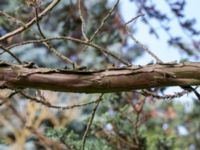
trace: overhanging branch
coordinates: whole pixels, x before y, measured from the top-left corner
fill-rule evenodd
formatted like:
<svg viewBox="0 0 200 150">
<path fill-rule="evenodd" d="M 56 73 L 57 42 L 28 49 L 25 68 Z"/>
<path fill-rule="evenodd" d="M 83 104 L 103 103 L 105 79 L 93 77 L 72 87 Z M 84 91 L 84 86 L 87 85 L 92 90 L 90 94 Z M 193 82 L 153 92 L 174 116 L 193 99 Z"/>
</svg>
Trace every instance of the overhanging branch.
<svg viewBox="0 0 200 150">
<path fill-rule="evenodd" d="M 10 88 L 14 89 L 23 88 L 32 88 L 49 90 L 58 91 L 68 92 L 87 93 L 96 93 L 129 91 L 133 90 L 142 89 L 146 89 L 156 87 L 181 86 L 194 85 L 200 85 L 200 63 L 169 64 L 159 64 L 142 66 L 135 66 L 123 68 L 115 68 L 103 70 L 83 71 L 63 70 L 59 69 L 39 68 L 31 68 L 30 66 L 9 64 L 2 62 L 0 64 L 0 88 Z"/>
</svg>

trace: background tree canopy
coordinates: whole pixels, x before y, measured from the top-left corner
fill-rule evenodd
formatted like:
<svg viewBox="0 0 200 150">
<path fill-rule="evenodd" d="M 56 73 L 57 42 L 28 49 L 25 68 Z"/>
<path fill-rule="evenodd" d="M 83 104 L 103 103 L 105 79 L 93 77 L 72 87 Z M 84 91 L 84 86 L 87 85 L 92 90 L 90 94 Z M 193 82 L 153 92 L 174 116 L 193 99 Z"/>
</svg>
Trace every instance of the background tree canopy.
<svg viewBox="0 0 200 150">
<path fill-rule="evenodd" d="M 167 13 L 157 1 L 135 0 L 125 0 L 134 6 L 132 13 L 132 19 L 125 21 L 124 17 L 127 13 L 120 9 L 125 1 L 99 0 L 0 0 L 0 6 L 0 95 L 0 127 L 0 149 L 35 150 L 35 149 L 106 150 L 198 150 L 200 146 L 200 124 L 199 113 L 198 88 L 190 85 L 199 85 L 199 63 L 189 63 L 189 59 L 198 62 L 200 47 L 198 23 L 196 18 L 185 13 L 189 0 L 164 0 L 164 4 L 168 9 Z M 169 47 L 180 53 L 182 58 L 176 62 L 163 62 L 158 55 L 135 37 L 135 34 L 139 34 L 142 26 L 149 31 L 148 35 L 160 42 L 163 34 Z M 137 60 L 145 59 L 145 55 L 151 56 L 153 60 L 145 62 L 146 66 L 134 65 Z M 134 81 L 139 83 L 134 91 L 127 87 Z M 166 94 L 169 84 L 178 86 L 170 90 L 170 94 Z M 180 100 L 189 99 L 190 102 L 180 103 Z M 192 91 L 196 96 L 190 96 Z M 181 32 L 173 32 L 177 29 Z M 94 94 L 82 94 L 89 92 Z M 63 89 L 68 85 L 68 89 Z"/>
</svg>

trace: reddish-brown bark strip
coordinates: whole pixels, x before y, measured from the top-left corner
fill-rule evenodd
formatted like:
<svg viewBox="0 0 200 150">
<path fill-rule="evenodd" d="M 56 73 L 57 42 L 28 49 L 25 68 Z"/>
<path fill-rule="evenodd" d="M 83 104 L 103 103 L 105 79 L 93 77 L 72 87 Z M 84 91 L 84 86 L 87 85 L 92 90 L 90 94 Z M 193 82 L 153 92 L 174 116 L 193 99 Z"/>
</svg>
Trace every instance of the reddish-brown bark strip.
<svg viewBox="0 0 200 150">
<path fill-rule="evenodd" d="M 20 88 L 29 88 L 44 89 L 48 90 L 68 92 L 87 93 L 117 92 L 151 88 L 156 87 L 178 86 L 195 85 L 200 85 L 200 63 L 173 64 L 151 65 L 147 65 L 142 67 L 136 66 L 126 68 L 116 69 L 99 70 L 95 71 L 81 71 L 53 70 L 46 68 L 28 68 L 24 66 L 20 65 L 14 65 L 2 63 L 0 65 L 0 88 L 11 88 L 15 89 Z"/>
</svg>

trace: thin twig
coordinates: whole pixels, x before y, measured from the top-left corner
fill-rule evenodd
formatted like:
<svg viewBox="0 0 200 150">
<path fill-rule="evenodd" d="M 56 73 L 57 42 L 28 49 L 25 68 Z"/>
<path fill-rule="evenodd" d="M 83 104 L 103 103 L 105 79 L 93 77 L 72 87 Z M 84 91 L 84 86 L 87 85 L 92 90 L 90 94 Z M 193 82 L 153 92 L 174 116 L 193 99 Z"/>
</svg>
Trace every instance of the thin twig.
<svg viewBox="0 0 200 150">
<path fill-rule="evenodd" d="M 140 17 L 144 16 L 144 14 L 138 14 L 138 15 L 134 17 L 128 21 L 124 24 L 126 26 L 136 20 Z"/>
<path fill-rule="evenodd" d="M 143 44 L 134 37 L 130 32 L 130 30 L 129 32 L 127 28 L 127 31 L 132 40 L 143 49 L 151 56 L 159 63 L 165 63 L 160 59 L 150 50 Z"/>
<path fill-rule="evenodd" d="M 109 11 L 106 16 L 102 19 L 101 23 L 98 28 L 97 28 L 93 34 L 87 42 L 88 42 L 87 46 L 84 47 L 82 51 L 86 51 L 84 50 L 87 49 L 89 44 L 90 44 L 90 43 L 95 37 L 99 32 L 100 30 L 103 26 L 107 20 L 112 14 L 113 12 L 116 8 L 117 7 L 120 0 L 117 0 L 115 4 Z M 114 56 L 116 58 L 121 62 L 126 65 L 129 66 L 130 65 L 127 61 L 123 60 L 119 57 Z M 112 58 L 114 54 L 110 52 L 108 53 L 107 54 L 112 56 Z"/>
<path fill-rule="evenodd" d="M 7 98 L 3 98 L 5 97 L 0 96 L 0 102 L 1 100 L 0 105 L 1 106 L 5 104 L 5 103 L 9 101 L 9 99 Z"/>
<path fill-rule="evenodd" d="M 50 44 L 49 42 L 43 42 L 44 45 L 53 53 L 64 61 L 70 64 L 74 67 L 74 66 L 77 67 L 77 64 L 70 60 L 70 59 L 63 55 L 51 45 Z M 35 8 L 36 22 L 37 27 L 39 32 L 43 39 L 46 39 L 46 37 L 43 32 L 40 26 L 39 21 L 39 19 L 37 7 L 38 6 L 34 7 Z"/>
<path fill-rule="evenodd" d="M 86 35 L 86 22 L 82 13 L 82 10 L 81 5 L 85 4 L 84 3 L 84 0 L 78 0 L 78 6 L 79 14 L 81 21 L 81 28 L 82 34 L 86 42 L 87 41 L 89 40 L 87 36 Z"/>
<path fill-rule="evenodd" d="M 143 49 L 151 56 L 159 63 L 163 63 L 164 62 L 160 59 L 150 50 L 143 44 L 132 35 L 134 34 L 131 33 L 129 28 L 128 25 L 129 24 L 137 19 L 142 16 L 144 15 L 142 14 L 137 15 L 136 17 L 134 17 L 124 24 L 125 27 L 128 34 L 133 41 Z"/>
<path fill-rule="evenodd" d="M 172 99 L 177 98 L 189 93 L 191 91 L 185 90 L 184 90 L 180 92 L 178 92 L 172 95 L 165 95 L 161 96 L 163 95 L 158 95 L 147 90 L 142 90 L 141 94 L 143 94 L 145 96 L 152 96 L 153 98 L 164 99 Z"/>
<path fill-rule="evenodd" d="M 20 93 L 21 95 L 29 100 L 33 101 L 37 103 L 39 103 L 47 107 L 56 109 L 60 109 L 64 110 L 71 109 L 78 107 L 81 107 L 96 103 L 97 103 L 98 100 L 96 100 L 89 102 L 81 104 L 79 104 L 68 106 L 59 106 L 50 104 L 49 102 L 38 99 L 35 97 L 31 97 L 33 96 L 28 95 L 24 92 L 21 91 Z"/>
<path fill-rule="evenodd" d="M 103 53 L 101 54 L 106 54 L 113 57 L 114 58 L 124 64 L 128 66 L 130 65 L 127 61 L 121 58 L 115 54 L 106 49 L 95 44 L 91 43 L 87 41 L 83 41 L 79 39 L 77 39 L 70 37 L 56 37 L 48 39 L 43 34 L 39 24 L 39 16 L 37 14 L 37 8 L 36 11 L 36 22 L 38 29 L 40 33 L 44 39 L 38 40 L 37 41 L 33 40 L 28 41 L 24 41 L 20 43 L 14 44 L 6 48 L 9 49 L 10 49 L 14 47 L 23 45 L 31 43 L 36 43 L 43 42 L 43 44 L 57 56 L 63 60 L 73 65 L 73 67 L 77 68 L 79 66 L 74 62 L 72 61 L 68 58 L 60 53 L 47 42 L 50 40 L 62 39 L 69 40 L 80 43 L 90 46 L 91 46 L 101 51 Z M 118 3 L 118 1 L 111 11 L 109 11 L 108 15 L 102 20 L 104 20 L 103 22 L 105 22 L 109 16 L 110 12 L 111 14 L 112 12 L 117 5 Z M 96 32 L 93 37 L 95 36 L 103 25 L 103 23 L 102 24 L 96 31 Z"/>
<path fill-rule="evenodd" d="M 20 43 L 14 44 L 6 48 L 9 49 L 14 48 L 14 47 L 28 44 L 35 43 L 39 43 L 48 41 L 53 40 L 67 40 L 83 44 L 90 46 L 98 50 L 103 54 L 106 54 L 113 57 L 115 59 L 128 66 L 131 64 L 125 60 L 122 58 L 121 58 L 115 54 L 104 48 L 98 45 L 91 42 L 87 43 L 89 42 L 85 41 L 71 37 L 60 36 L 58 37 L 48 38 L 44 39 L 34 40 L 30 40 L 24 41 Z"/>
<path fill-rule="evenodd" d="M 102 20 L 100 25 L 99 26 L 95 31 L 91 37 L 89 41 L 90 42 L 93 40 L 103 26 L 107 20 L 112 14 L 114 10 L 115 10 L 118 5 L 120 0 L 117 0 L 115 4 L 110 10 L 107 14 Z"/>
<path fill-rule="evenodd" d="M 14 54 L 8 49 L 1 45 L 0 44 L 0 49 L 4 50 L 6 52 L 12 56 L 19 64 L 22 64 L 21 60 Z"/>
<path fill-rule="evenodd" d="M 136 119 L 134 124 L 135 126 L 135 136 L 136 144 L 139 145 L 140 143 L 139 138 L 138 140 L 139 136 L 139 130 L 138 132 L 139 128 L 138 130 L 139 125 L 140 117 L 144 107 L 145 101 L 145 99 L 142 99 L 140 103 L 139 101 L 138 104 L 134 105 L 132 104 L 134 111 L 135 109 L 136 115 Z M 139 106 L 140 108 L 139 111 L 137 107 L 136 109 L 136 105 L 141 105 Z"/>
<path fill-rule="evenodd" d="M 0 15 L 5 15 L 3 16 L 7 17 L 8 21 L 11 21 L 17 24 L 20 24 L 21 26 L 25 26 L 23 22 L 20 20 L 16 18 L 5 12 L 1 11 L 0 10 Z"/>
<path fill-rule="evenodd" d="M 36 24 L 39 32 L 41 36 L 45 39 L 46 39 L 46 37 L 42 31 L 42 30 L 39 23 L 38 9 L 38 6 L 35 6 L 34 8 L 35 12 Z"/>
<path fill-rule="evenodd" d="M 5 97 L 0 96 L 0 99 L 3 101 L 0 102 L 0 106 L 1 106 L 7 102 L 8 102 L 10 98 L 11 98 L 16 94 L 20 92 L 17 90 L 16 90 L 12 92 L 7 96 Z"/>
<path fill-rule="evenodd" d="M 20 33 L 31 27 L 36 21 L 36 17 L 35 16 L 32 20 L 25 24 L 25 26 L 22 26 L 16 29 L 15 30 L 8 33 L 1 37 L 0 36 L 0 41 L 2 41 L 8 39 L 8 38 Z M 61 0 L 54 0 L 45 8 L 47 9 L 44 9 L 38 16 L 39 21 L 42 17 L 43 18 L 46 14 L 47 16 L 48 12 L 52 10 L 60 1 Z"/>
<path fill-rule="evenodd" d="M 71 37 L 63 36 L 57 36 L 59 37 L 54 37 L 43 39 L 30 40 L 19 42 L 21 43 L 16 43 L 7 47 L 7 49 L 11 49 L 15 47 L 29 44 L 39 43 L 55 40 L 67 40 L 78 43 L 88 45 L 95 48 L 96 47 L 92 46 L 94 45 L 80 39 L 75 38 Z"/>
<path fill-rule="evenodd" d="M 81 150 L 84 150 L 85 149 L 85 145 L 88 133 L 89 130 L 92 124 L 95 114 L 99 104 L 102 100 L 103 94 L 101 94 L 97 100 L 95 107 L 94 107 L 92 112 L 91 115 L 91 116 L 88 122 L 86 130 L 83 136 L 82 141 Z"/>
</svg>

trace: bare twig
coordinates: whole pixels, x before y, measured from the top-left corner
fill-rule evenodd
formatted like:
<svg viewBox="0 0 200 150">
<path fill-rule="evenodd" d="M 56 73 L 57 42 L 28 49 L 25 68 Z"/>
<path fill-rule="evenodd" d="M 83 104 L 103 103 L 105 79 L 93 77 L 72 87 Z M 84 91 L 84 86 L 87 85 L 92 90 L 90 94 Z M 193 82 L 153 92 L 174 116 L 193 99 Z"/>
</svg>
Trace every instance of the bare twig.
<svg viewBox="0 0 200 150">
<path fill-rule="evenodd" d="M 89 40 L 86 34 L 86 22 L 83 15 L 81 5 L 84 5 L 84 0 L 78 0 L 78 6 L 79 14 L 82 24 L 81 23 L 81 28 L 82 34 L 86 42 L 87 41 Z"/>
<path fill-rule="evenodd" d="M 18 91 L 15 91 L 11 92 L 8 96 L 4 97 L 0 96 L 1 102 L 0 101 L 0 106 L 1 106 L 7 102 L 8 102 L 10 98 L 14 96 L 16 94 L 20 92 Z"/>
<path fill-rule="evenodd" d="M 37 13 L 37 8 L 36 11 L 36 21 L 38 29 L 40 33 L 44 39 L 35 41 L 36 43 L 39 42 L 43 42 L 43 44 L 57 56 L 66 62 L 71 64 L 74 65 L 72 66 L 76 68 L 79 66 L 74 62 L 72 61 L 68 58 L 60 53 L 47 42 L 50 40 L 52 40 L 46 38 L 44 34 L 43 34 L 39 24 L 39 19 L 40 19 L 38 14 Z M 98 45 L 91 43 L 87 41 L 83 41 L 79 39 L 77 39 L 70 37 L 59 37 L 57 38 L 51 38 L 53 39 L 64 39 L 69 40 L 80 43 L 91 46 L 101 51 L 104 55 L 106 54 L 114 58 L 124 64 L 128 66 L 130 65 L 127 61 L 121 58 L 115 54 L 104 48 Z M 92 39 L 93 39 L 105 22 L 109 16 L 110 16 L 114 9 L 117 5 L 119 1 L 120 0 L 118 0 L 114 7 L 112 8 L 103 20 L 100 26 L 95 32 L 92 37 Z M 9 49 L 10 49 L 16 46 L 25 45 L 25 44 L 34 43 L 33 39 L 32 41 L 27 41 L 15 44 L 8 47 L 6 48 Z"/>
<path fill-rule="evenodd" d="M 60 58 L 64 61 L 68 63 L 73 65 L 74 66 L 78 66 L 75 63 L 65 56 L 60 53 L 47 42 L 49 41 L 44 41 L 43 44 L 51 51 L 57 56 Z M 33 8 L 35 8 L 35 12 L 36 24 L 39 32 L 41 36 L 45 39 L 46 39 L 46 38 L 44 34 L 41 29 L 39 22 L 40 19 L 39 16 L 37 9 L 37 5 Z M 13 18 L 11 19 L 14 20 L 16 22 L 20 22 L 20 24 L 24 27 L 26 27 L 26 24 L 16 18 L 13 17 L 5 13 L 0 11 L 0 15 L 1 13 L 3 14 L 9 18 Z M 9 53 L 10 54 L 12 53 L 7 49 L 11 49 L 10 48 L 6 48 L 5 50 L 4 48 L 4 51 Z M 13 53 L 12 57 L 14 55 Z M 3 54 L 2 52 L 1 54 Z"/>
<path fill-rule="evenodd" d="M 118 5 L 120 0 L 117 0 L 115 4 L 110 10 L 107 14 L 102 20 L 100 25 L 99 26 L 95 31 L 88 41 L 86 42 L 89 43 L 85 45 L 88 45 L 84 47 L 83 50 L 87 49 L 88 47 L 88 46 L 95 37 L 99 32 L 100 30 L 103 26 L 107 20 L 112 14 L 114 10 L 115 10 Z M 111 56 L 112 57 L 113 57 L 122 63 L 128 66 L 131 65 L 125 60 L 124 60 L 115 54 L 111 52 L 110 52 L 107 50 L 103 48 L 101 48 L 101 52 L 103 49 L 103 52 Z"/>
<path fill-rule="evenodd" d="M 107 20 L 111 15 L 118 5 L 120 0 L 117 0 L 115 4 L 110 10 L 107 14 L 102 20 L 100 25 L 99 26 L 95 31 L 91 37 L 89 41 L 90 42 L 93 40 L 103 26 Z"/>
<path fill-rule="evenodd" d="M 92 44 L 87 42 L 80 39 L 75 38 L 71 37 L 63 36 L 59 36 L 57 37 L 53 37 L 44 39 L 40 39 L 32 40 L 23 41 L 19 43 L 14 44 L 7 47 L 7 49 L 11 49 L 15 47 L 29 44 L 35 43 L 39 43 L 55 40 L 67 40 L 82 44 L 88 45 L 92 47 L 97 48 Z"/>
<path fill-rule="evenodd" d="M 133 112 L 136 116 L 135 122 L 130 121 L 132 122 L 130 123 L 133 123 L 134 131 L 135 132 L 134 135 L 135 141 L 137 145 L 139 145 L 139 141 L 138 136 L 139 138 L 138 132 L 139 132 L 138 130 L 139 124 L 141 113 L 142 113 L 145 102 L 145 99 L 141 99 L 135 104 L 132 103 L 131 99 L 128 98 L 127 100 L 128 102 L 132 107 L 134 111 Z"/>
<path fill-rule="evenodd" d="M 0 41 L 2 41 L 8 39 L 8 38 L 20 33 L 31 27 L 36 21 L 36 17 L 35 16 L 32 20 L 25 24 L 25 26 L 22 26 L 16 29 L 15 30 L 8 33 L 1 37 L 0 36 Z M 39 20 L 46 15 L 47 15 L 47 13 L 53 9 L 60 1 L 61 0 L 54 0 L 46 7 L 47 8 L 43 10 L 38 16 L 38 18 Z"/>
<path fill-rule="evenodd" d="M 185 90 L 184 90 L 180 92 L 178 92 L 174 94 L 169 95 L 165 95 L 161 96 L 163 95 L 158 95 L 147 90 L 142 90 L 142 92 L 139 92 L 145 96 L 151 96 L 155 98 L 162 99 L 172 99 L 177 98 L 189 93 L 191 91 Z"/>
<path fill-rule="evenodd" d="M 160 59 L 150 50 L 144 45 L 133 36 L 128 30 L 127 28 L 127 31 L 132 40 L 135 41 L 136 44 L 138 45 L 143 49 L 151 56 L 159 63 L 163 63 L 164 62 Z"/>
<path fill-rule="evenodd" d="M 45 39 L 46 39 L 46 37 L 42 31 L 42 30 L 39 23 L 38 9 L 38 6 L 35 6 L 34 8 L 35 12 L 36 24 L 39 32 L 41 36 Z"/>
<path fill-rule="evenodd" d="M 89 102 L 81 104 L 74 105 L 68 106 L 61 106 L 53 105 L 46 101 L 40 100 L 42 99 L 38 99 L 35 97 L 31 97 L 33 96 L 28 95 L 24 92 L 21 91 L 20 94 L 24 97 L 28 99 L 37 103 L 39 103 L 47 107 L 57 109 L 63 109 L 61 110 L 71 109 L 79 107 L 81 107 L 96 103 L 98 103 L 96 102 L 100 99 L 96 100 Z"/>
<path fill-rule="evenodd" d="M 0 15 L 5 15 L 3 16 L 7 17 L 8 20 L 13 22 L 17 24 L 20 24 L 21 26 L 25 26 L 23 22 L 20 20 L 16 18 L 5 12 L 1 11 L 0 10 Z"/>
<path fill-rule="evenodd" d="M 21 60 L 14 54 L 6 48 L 0 44 L 0 49 L 4 50 L 6 52 L 10 55 L 20 64 L 22 64 Z"/>
<path fill-rule="evenodd" d="M 7 98 L 3 98 L 5 97 L 0 96 L 0 102 L 1 100 L 0 105 L 1 106 L 5 104 L 5 103 L 9 101 L 9 99 Z"/>
<path fill-rule="evenodd" d="M 74 65 L 72 66 L 76 66 L 70 59 L 60 53 L 48 43 L 48 40 L 44 41 L 41 42 L 51 51 L 57 56 L 60 58 L 64 61 L 68 63 Z M 44 34 L 41 29 L 39 22 L 39 15 L 37 9 L 37 5 L 35 8 L 36 20 L 36 24 L 38 28 L 39 32 L 44 39 L 46 39 L 45 35 Z M 0 54 L 3 54 L 5 52 L 12 53 L 8 50 L 16 46 L 24 45 L 23 43 L 26 43 L 24 42 L 23 41 L 22 44 L 19 43 L 12 45 L 6 48 L 7 50 L 8 51 L 4 50 L 5 51 Z M 9 15 L 9 17 L 14 18 L 12 19 L 18 22 L 20 22 L 20 24 L 24 27 L 26 27 L 26 24 L 22 22 L 24 21 L 18 20 L 18 19 L 13 17 Z M 7 16 L 8 16 L 8 14 L 4 14 Z M 34 35 L 36 34 L 34 33 L 33 33 Z"/>
<path fill-rule="evenodd" d="M 44 45 L 53 53 L 64 61 L 72 65 L 72 66 L 76 68 L 77 66 L 77 64 L 76 63 L 72 61 L 68 58 L 59 52 L 58 53 L 58 49 L 57 51 L 53 46 L 51 46 L 49 42 L 43 42 Z M 36 7 L 33 8 L 35 8 L 36 20 L 36 24 L 39 32 L 43 39 L 46 39 L 46 37 L 43 32 L 40 26 L 39 22 L 39 18 L 37 9 L 37 5 Z"/>
<path fill-rule="evenodd" d="M 91 115 L 91 116 L 88 122 L 86 130 L 83 136 L 82 141 L 81 150 L 84 150 L 85 149 L 85 145 L 88 133 L 93 121 L 95 114 L 99 104 L 102 100 L 103 94 L 101 94 L 97 100 L 95 107 L 94 107 L 92 112 Z"/>
<path fill-rule="evenodd" d="M 134 17 L 128 21 L 124 24 L 126 26 L 136 20 L 140 17 L 144 16 L 144 14 L 138 14 L 138 15 Z"/>
<path fill-rule="evenodd" d="M 132 103 L 133 108 L 136 113 L 136 119 L 134 124 L 135 126 L 135 140 L 137 145 L 141 144 L 139 142 L 139 138 L 138 140 L 139 136 L 139 130 L 138 132 L 139 128 L 138 130 L 139 125 L 140 117 L 144 107 L 145 101 L 145 99 L 142 99 L 142 101 L 141 99 L 139 103 L 138 101 L 138 104 L 133 105 Z M 139 109 L 138 110 L 137 105 L 139 105 Z"/>
<path fill-rule="evenodd" d="M 24 41 L 20 43 L 14 44 L 6 48 L 9 49 L 14 48 L 14 47 L 28 44 L 35 43 L 39 43 L 48 41 L 53 40 L 67 40 L 83 44 L 90 46 L 97 49 L 98 50 L 103 54 L 106 54 L 113 57 L 115 59 L 128 66 L 131 64 L 125 60 L 122 58 L 121 58 L 115 54 L 104 48 L 96 44 L 89 42 L 78 39 L 71 37 L 60 36 L 58 37 L 49 38 L 37 40 L 32 40 Z"/>
<path fill-rule="evenodd" d="M 128 25 L 129 24 L 137 19 L 142 16 L 144 15 L 142 14 L 140 14 L 135 17 L 131 19 L 126 23 L 124 24 L 127 32 L 128 32 L 128 34 L 133 41 L 143 49 L 151 56 L 152 56 L 157 62 L 162 63 L 164 62 L 160 59 L 150 50 L 143 44 L 132 35 L 134 34 L 131 33 L 129 28 Z"/>
</svg>

